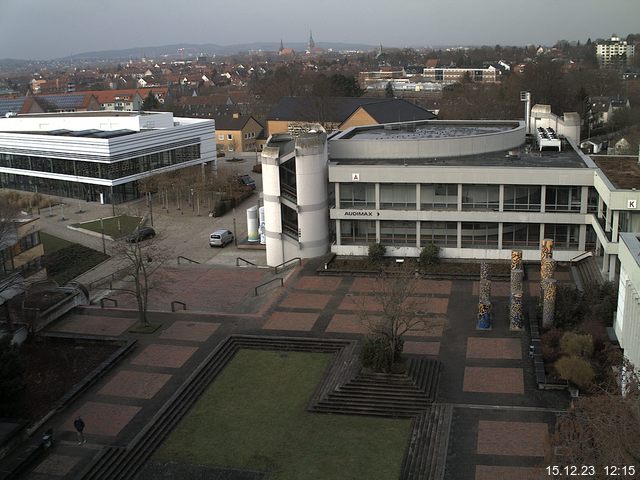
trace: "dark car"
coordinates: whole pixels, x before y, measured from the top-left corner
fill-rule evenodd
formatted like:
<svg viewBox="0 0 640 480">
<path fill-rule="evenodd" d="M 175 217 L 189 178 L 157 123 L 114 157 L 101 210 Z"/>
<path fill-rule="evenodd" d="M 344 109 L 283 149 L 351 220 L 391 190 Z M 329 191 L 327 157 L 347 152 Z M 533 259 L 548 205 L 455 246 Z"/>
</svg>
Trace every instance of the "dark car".
<svg viewBox="0 0 640 480">
<path fill-rule="evenodd" d="M 243 185 L 249 187 L 253 190 L 257 189 L 256 188 L 256 183 L 254 179 L 250 176 L 245 174 L 246 175 L 240 175 L 238 178 L 239 182 Z"/>
<path fill-rule="evenodd" d="M 152 227 L 139 227 L 134 230 L 131 234 L 126 237 L 126 241 L 130 243 L 135 243 L 155 237 L 156 233 Z"/>
</svg>

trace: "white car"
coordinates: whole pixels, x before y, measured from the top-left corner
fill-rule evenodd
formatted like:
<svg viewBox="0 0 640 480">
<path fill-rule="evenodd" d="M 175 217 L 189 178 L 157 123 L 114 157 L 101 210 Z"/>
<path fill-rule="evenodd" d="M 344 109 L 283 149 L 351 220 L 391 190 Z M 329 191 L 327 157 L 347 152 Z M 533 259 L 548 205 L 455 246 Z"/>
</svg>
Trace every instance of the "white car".
<svg viewBox="0 0 640 480">
<path fill-rule="evenodd" d="M 209 243 L 210 247 L 218 246 L 219 247 L 223 247 L 230 243 L 234 241 L 234 236 L 232 232 L 228 230 L 220 229 L 222 230 L 217 230 L 210 234 Z"/>
</svg>

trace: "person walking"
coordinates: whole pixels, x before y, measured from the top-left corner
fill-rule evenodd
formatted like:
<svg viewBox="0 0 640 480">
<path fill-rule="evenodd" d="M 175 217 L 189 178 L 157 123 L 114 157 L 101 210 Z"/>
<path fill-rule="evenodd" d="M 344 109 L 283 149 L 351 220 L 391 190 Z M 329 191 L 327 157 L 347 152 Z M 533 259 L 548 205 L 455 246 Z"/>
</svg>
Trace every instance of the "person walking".
<svg viewBox="0 0 640 480">
<path fill-rule="evenodd" d="M 87 442 L 84 436 L 83 431 L 85 427 L 85 423 L 79 415 L 74 422 L 74 428 L 76 429 L 77 433 L 78 441 L 78 445 L 81 445 Z"/>
</svg>

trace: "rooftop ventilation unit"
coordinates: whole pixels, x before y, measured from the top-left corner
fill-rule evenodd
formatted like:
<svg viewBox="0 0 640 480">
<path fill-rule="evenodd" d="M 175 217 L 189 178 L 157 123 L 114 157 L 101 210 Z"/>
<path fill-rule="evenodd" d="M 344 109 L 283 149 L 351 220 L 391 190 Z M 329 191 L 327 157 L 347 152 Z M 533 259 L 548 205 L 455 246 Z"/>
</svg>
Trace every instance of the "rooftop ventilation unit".
<svg viewBox="0 0 640 480">
<path fill-rule="evenodd" d="M 536 131 L 536 136 L 540 152 L 544 148 L 556 148 L 561 152 L 561 142 L 553 128 L 547 127 L 549 128 L 538 127 Z"/>
</svg>

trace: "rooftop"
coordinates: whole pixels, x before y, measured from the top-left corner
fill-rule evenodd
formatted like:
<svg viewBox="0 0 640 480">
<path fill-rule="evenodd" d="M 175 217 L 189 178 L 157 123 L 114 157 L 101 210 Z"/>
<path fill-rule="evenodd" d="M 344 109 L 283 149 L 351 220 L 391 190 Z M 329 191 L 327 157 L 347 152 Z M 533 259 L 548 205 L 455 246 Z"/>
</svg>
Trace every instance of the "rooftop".
<svg viewBox="0 0 640 480">
<path fill-rule="evenodd" d="M 368 127 L 362 127 L 351 131 L 341 137 L 343 139 L 371 140 L 412 139 L 430 139 L 463 137 L 505 132 L 518 127 L 518 123 L 489 123 L 482 125 L 440 122 L 437 123 L 411 124 L 392 124 Z"/>
<path fill-rule="evenodd" d="M 596 164 L 610 181 L 616 189 L 640 189 L 640 167 L 637 156 L 600 156 L 592 155 L 591 157 Z"/>
</svg>

